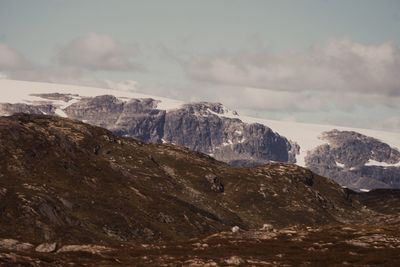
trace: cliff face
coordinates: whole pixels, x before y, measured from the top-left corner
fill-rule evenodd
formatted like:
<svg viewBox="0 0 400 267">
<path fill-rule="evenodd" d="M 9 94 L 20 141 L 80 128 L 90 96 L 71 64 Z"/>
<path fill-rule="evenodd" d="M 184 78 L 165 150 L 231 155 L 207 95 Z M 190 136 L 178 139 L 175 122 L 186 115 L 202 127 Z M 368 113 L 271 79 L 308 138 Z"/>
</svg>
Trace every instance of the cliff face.
<svg viewBox="0 0 400 267">
<path fill-rule="evenodd" d="M 230 163 L 250 161 L 254 163 L 264 163 L 268 161 L 295 162 L 294 151 L 294 146 L 285 138 L 274 132 L 269 128 L 261 124 L 249 124 L 243 123 L 240 119 L 224 117 L 223 107 L 221 104 L 205 103 L 186 104 L 181 108 L 167 112 L 165 122 L 163 140 L 169 143 L 173 143 L 183 145 L 193 150 L 212 155 L 215 158 Z"/>
<path fill-rule="evenodd" d="M 113 96 L 107 95 L 83 99 L 67 107 L 65 112 L 69 118 L 75 119 L 108 129 L 121 136 L 125 136 L 134 137 L 142 141 L 160 143 L 163 136 L 164 123 L 166 111 L 156 109 L 157 101 L 150 99 L 133 99 L 126 101 L 120 100 Z"/>
<path fill-rule="evenodd" d="M 323 134 L 322 139 L 326 140 L 327 144 L 322 145 L 309 152 L 306 158 L 306 166 L 318 174 L 332 178 L 340 184 L 352 188 L 359 189 L 388 188 L 400 188 L 400 152 L 386 144 L 376 139 L 351 131 L 343 131 L 333 130 Z"/>
</svg>

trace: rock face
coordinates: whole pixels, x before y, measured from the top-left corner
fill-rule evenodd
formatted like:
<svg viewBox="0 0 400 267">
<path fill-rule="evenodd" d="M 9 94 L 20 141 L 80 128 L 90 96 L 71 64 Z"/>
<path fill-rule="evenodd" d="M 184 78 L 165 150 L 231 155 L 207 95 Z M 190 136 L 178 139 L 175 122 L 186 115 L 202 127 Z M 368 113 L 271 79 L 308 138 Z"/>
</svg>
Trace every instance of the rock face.
<svg viewBox="0 0 400 267">
<path fill-rule="evenodd" d="M 268 161 L 295 162 L 295 155 L 296 151 L 291 143 L 285 138 L 274 132 L 269 128 L 264 125 L 258 124 L 249 124 L 243 123 L 240 119 L 224 117 L 224 108 L 222 104 L 204 103 L 200 103 L 188 104 L 178 109 L 167 112 L 165 119 L 164 134 L 163 139 L 165 142 L 183 145 L 193 150 L 212 155 L 215 159 L 231 163 L 243 161 L 250 161 L 253 163 L 262 163 Z"/>
<path fill-rule="evenodd" d="M 33 247 L 33 245 L 29 243 L 21 242 L 17 240 L 13 239 L 0 239 L 0 249 L 5 249 L 9 250 L 22 251 L 31 250 Z"/>
<path fill-rule="evenodd" d="M 45 253 L 50 253 L 56 251 L 57 247 L 57 243 L 53 242 L 54 243 L 43 243 L 39 245 L 35 248 L 35 251 Z"/>
<path fill-rule="evenodd" d="M 86 122 L 90 124 L 106 128 L 121 136 L 127 136 L 134 137 L 142 141 L 160 143 L 163 136 L 165 116 L 165 110 L 156 110 L 157 101 L 150 99 L 134 99 L 127 101 L 120 100 L 113 96 L 107 95 L 84 99 L 67 107 L 65 111 L 68 117 Z"/>
<path fill-rule="evenodd" d="M 221 193 L 224 192 L 224 186 L 220 178 L 217 176 L 213 174 L 207 174 L 205 177 L 207 181 L 211 184 L 211 190 L 217 192 Z"/>
<path fill-rule="evenodd" d="M 0 114 L 4 116 L 5 115 L 11 115 L 16 113 L 37 114 L 43 114 L 54 115 L 55 113 L 55 108 L 53 105 L 49 104 L 30 105 L 21 103 L 21 104 L 0 103 Z"/>
<path fill-rule="evenodd" d="M 333 179 L 340 184 L 347 187 L 357 189 L 392 188 L 400 188 L 400 152 L 396 149 L 378 140 L 355 132 L 333 130 L 323 134 L 322 139 L 326 140 L 328 143 L 317 147 L 308 154 L 306 158 L 306 166 L 315 172 L 319 174 Z"/>
<path fill-rule="evenodd" d="M 61 110 L 67 117 L 108 129 L 120 136 L 133 137 L 146 142 L 160 143 L 164 142 L 182 145 L 190 149 L 211 155 L 217 159 L 235 165 L 254 165 L 274 161 L 296 163 L 295 157 L 299 150 L 299 146 L 276 133 L 264 125 L 255 123 L 251 124 L 243 123 L 240 119 L 227 116 L 228 111 L 221 103 L 210 103 L 206 102 L 187 104 L 179 108 L 168 111 L 157 109 L 158 100 L 150 99 L 120 99 L 110 95 L 104 95 L 93 97 L 83 98 Z M 41 114 L 55 114 L 57 108 L 50 104 L 38 106 L 23 104 L 0 104 L 0 114 L 9 115 L 16 113 Z M 72 99 L 72 95 L 54 94 L 38 95 L 46 99 L 68 101 Z M 233 111 L 231 115 L 238 115 Z"/>
</svg>

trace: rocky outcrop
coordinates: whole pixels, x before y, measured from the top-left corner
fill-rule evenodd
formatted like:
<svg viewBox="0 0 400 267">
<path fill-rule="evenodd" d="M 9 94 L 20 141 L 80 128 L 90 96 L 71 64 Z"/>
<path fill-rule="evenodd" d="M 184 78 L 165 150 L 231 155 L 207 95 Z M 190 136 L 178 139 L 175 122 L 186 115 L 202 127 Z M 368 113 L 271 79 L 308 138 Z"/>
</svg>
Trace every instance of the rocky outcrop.
<svg viewBox="0 0 400 267">
<path fill-rule="evenodd" d="M 23 242 L 13 239 L 0 239 L 0 249 L 12 250 L 19 251 L 25 251 L 33 249 L 33 245 L 29 243 Z"/>
<path fill-rule="evenodd" d="M 327 144 L 321 145 L 309 152 L 305 160 L 307 167 L 319 174 L 333 179 L 340 184 L 355 189 L 396 188 L 400 188 L 400 152 L 396 149 L 376 139 L 351 131 L 343 131 L 333 130 L 324 134 L 320 137 L 328 142 Z"/>
<path fill-rule="evenodd" d="M 57 243 L 53 242 L 51 243 L 43 243 L 37 246 L 35 249 L 36 252 L 47 253 L 55 252 L 57 248 Z"/>
<path fill-rule="evenodd" d="M 224 192 L 224 186 L 220 178 L 214 174 L 207 174 L 205 177 L 208 182 L 209 182 L 211 186 L 211 190 L 216 192 L 220 193 Z"/>
<path fill-rule="evenodd" d="M 143 141 L 160 143 L 163 136 L 163 132 L 165 116 L 165 110 L 156 110 L 157 101 L 150 99 L 133 99 L 126 101 L 120 100 L 113 96 L 107 95 L 87 98 L 71 105 L 65 109 L 65 113 L 71 118 L 83 121 L 90 124 L 106 128 L 121 136 L 125 136 L 134 137 Z"/>
<path fill-rule="evenodd" d="M 18 104 L 0 103 L 0 115 L 10 115 L 18 113 L 35 114 L 41 114 L 54 115 L 56 109 L 53 105 L 49 104 L 30 105 L 21 103 L 22 104 Z"/>
<path fill-rule="evenodd" d="M 250 161 L 254 164 L 270 161 L 295 162 L 295 158 L 293 155 L 296 151 L 293 147 L 294 145 L 285 138 L 274 132 L 266 126 L 258 123 L 250 124 L 243 123 L 240 119 L 224 117 L 224 109 L 222 104 L 202 103 L 197 103 L 193 104 L 188 104 L 178 109 L 167 112 L 165 122 L 163 139 L 165 142 L 183 145 L 193 150 L 202 152 L 210 155 L 219 160 L 238 165 L 242 162 Z"/>
</svg>

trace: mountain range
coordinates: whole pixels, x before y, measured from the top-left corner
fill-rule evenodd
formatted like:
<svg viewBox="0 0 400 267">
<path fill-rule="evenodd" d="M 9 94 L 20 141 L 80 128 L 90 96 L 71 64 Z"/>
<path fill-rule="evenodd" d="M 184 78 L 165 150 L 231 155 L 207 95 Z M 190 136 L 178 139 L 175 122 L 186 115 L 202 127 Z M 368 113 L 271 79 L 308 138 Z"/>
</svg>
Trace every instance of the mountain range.
<svg viewBox="0 0 400 267">
<path fill-rule="evenodd" d="M 192 150 L 201 152 L 234 166 L 253 166 L 275 161 L 293 163 L 310 169 L 319 174 L 330 178 L 343 186 L 364 191 L 379 188 L 400 188 L 400 134 L 396 133 L 354 128 L 268 120 L 243 116 L 219 103 L 200 102 L 186 103 L 176 100 L 130 92 L 78 86 L 5 80 L 0 80 L 0 88 L 7 92 L 0 97 L 0 115 L 11 115 L 16 113 L 45 114 L 71 118 L 108 129 L 119 136 L 132 137 L 145 142 L 160 143 L 168 143 L 182 145 Z"/>
</svg>

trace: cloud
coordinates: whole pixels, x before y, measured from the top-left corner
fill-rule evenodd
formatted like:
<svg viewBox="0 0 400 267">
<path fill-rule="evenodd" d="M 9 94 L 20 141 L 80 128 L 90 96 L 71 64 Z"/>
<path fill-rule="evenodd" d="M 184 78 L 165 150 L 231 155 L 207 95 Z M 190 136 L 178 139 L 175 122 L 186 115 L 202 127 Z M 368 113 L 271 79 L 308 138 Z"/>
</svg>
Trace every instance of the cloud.
<svg viewBox="0 0 400 267">
<path fill-rule="evenodd" d="M 257 88 L 275 91 L 297 92 L 310 91 L 343 92 L 385 95 L 400 95 L 400 80 L 399 76 L 400 64 L 400 48 L 391 43 L 385 43 L 378 45 L 365 45 L 346 40 L 332 40 L 321 46 L 316 46 L 306 51 L 290 51 L 279 53 L 273 53 L 268 51 L 256 52 L 243 52 L 235 54 L 222 54 L 210 56 L 201 56 L 193 57 L 184 63 L 184 68 L 188 77 L 192 80 L 214 84 Z"/>
<path fill-rule="evenodd" d="M 263 49 L 233 53 L 222 52 L 210 55 L 197 55 L 186 58 L 181 64 L 191 84 L 187 90 L 186 95 L 196 95 L 224 103 L 235 109 L 254 115 L 261 114 L 278 118 L 288 117 L 302 121 L 311 121 L 331 123 L 339 125 L 356 125 L 360 127 L 381 129 L 400 130 L 400 125 L 397 117 L 391 117 L 400 112 L 400 48 L 392 43 L 387 42 L 376 45 L 366 45 L 343 39 L 341 40 L 332 40 L 303 51 L 286 51 L 278 53 Z"/>
<path fill-rule="evenodd" d="M 58 56 L 58 60 L 61 65 L 64 65 L 76 67 L 94 71 L 125 71 L 136 70 L 141 68 L 138 64 L 134 63 L 132 58 L 137 52 L 136 48 L 120 44 L 111 37 L 107 35 L 92 33 L 88 33 L 73 40 L 59 50 Z"/>
<path fill-rule="evenodd" d="M 86 70 L 69 66 L 55 65 L 39 65 L 26 59 L 24 55 L 15 49 L 4 44 L 0 44 L 0 78 L 4 79 L 4 78 L 20 80 L 40 81 L 47 82 L 57 82 L 72 83 L 89 82 L 94 83 L 95 80 L 89 74 Z"/>
<path fill-rule="evenodd" d="M 22 69 L 11 71 L 6 72 L 6 78 L 11 79 L 43 82 L 60 83 L 81 85 L 85 85 L 98 86 L 105 84 L 98 80 L 91 73 L 85 70 L 72 67 L 55 65 L 42 66 L 36 65 L 32 68 L 26 69 Z"/>
<path fill-rule="evenodd" d="M 397 132 L 400 130 L 400 116 L 395 116 L 387 118 L 382 121 L 382 128 L 386 130 Z"/>
<path fill-rule="evenodd" d="M 22 54 L 5 44 L 0 43 L 0 71 L 5 71 L 21 69 L 25 69 L 31 67 L 31 63 L 22 56 Z"/>
<path fill-rule="evenodd" d="M 118 43 L 109 36 L 93 33 L 89 33 L 73 40 L 58 51 L 57 60 L 51 63 L 43 65 L 37 64 L 28 60 L 17 50 L 4 44 L 0 44 L 0 78 L 60 83 L 75 84 L 81 84 L 95 86 L 110 87 L 109 82 L 96 78 L 96 71 L 120 71 L 143 70 L 143 67 L 133 62 L 132 57 L 138 50 L 134 47 L 125 46 Z M 125 84 L 114 85 L 118 87 L 129 86 Z"/>
</svg>

